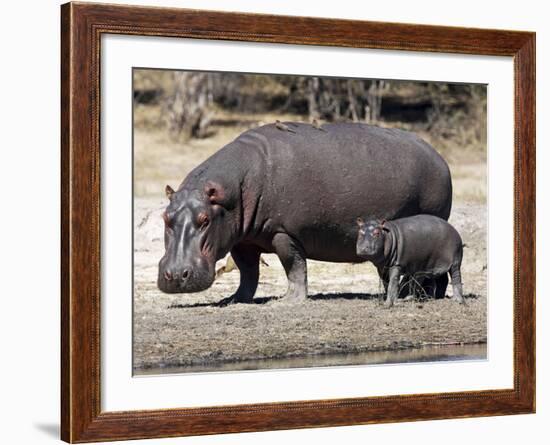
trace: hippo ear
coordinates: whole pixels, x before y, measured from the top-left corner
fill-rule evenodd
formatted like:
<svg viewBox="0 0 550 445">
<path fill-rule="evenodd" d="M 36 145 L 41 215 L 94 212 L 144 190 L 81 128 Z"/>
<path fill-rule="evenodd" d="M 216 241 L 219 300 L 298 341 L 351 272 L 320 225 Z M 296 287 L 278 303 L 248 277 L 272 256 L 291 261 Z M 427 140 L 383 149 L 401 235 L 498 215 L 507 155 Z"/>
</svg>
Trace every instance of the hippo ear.
<svg viewBox="0 0 550 445">
<path fill-rule="evenodd" d="M 385 224 L 380 226 L 383 232 L 390 232 L 390 227 L 389 229 L 388 225 Z"/>
<path fill-rule="evenodd" d="M 356 221 L 358 226 L 361 227 L 365 226 L 363 225 L 365 224 L 363 219 L 359 217 L 358 217 Z"/>
<path fill-rule="evenodd" d="M 205 192 L 210 203 L 214 204 L 219 205 L 227 209 L 232 209 L 235 205 L 235 200 L 233 196 L 228 192 L 226 188 L 217 183 L 212 181 L 208 181 L 205 185 Z"/>
<path fill-rule="evenodd" d="M 390 232 L 390 230 L 386 225 L 387 221 L 386 219 L 382 219 L 380 222 L 379 226 L 382 230 L 386 232 Z"/>
<path fill-rule="evenodd" d="M 170 185 L 166 185 L 165 190 L 166 195 L 169 200 L 171 200 L 173 195 L 175 192 Z"/>
</svg>

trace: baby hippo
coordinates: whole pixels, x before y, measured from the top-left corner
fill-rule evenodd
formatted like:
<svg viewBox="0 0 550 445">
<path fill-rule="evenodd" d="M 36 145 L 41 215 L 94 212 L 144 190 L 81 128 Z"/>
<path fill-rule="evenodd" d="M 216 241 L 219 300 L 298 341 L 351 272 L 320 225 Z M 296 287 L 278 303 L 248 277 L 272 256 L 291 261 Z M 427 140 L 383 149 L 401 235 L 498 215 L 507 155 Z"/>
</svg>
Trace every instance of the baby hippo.
<svg viewBox="0 0 550 445">
<path fill-rule="evenodd" d="M 460 303 L 464 302 L 462 292 L 461 273 L 460 269 L 463 255 L 463 245 L 461 237 L 454 227 L 444 220 L 431 215 L 418 215 L 389 221 L 383 220 L 371 220 L 366 222 L 358 217 L 357 222 L 359 230 L 356 248 L 357 255 L 370 261 L 377 267 L 378 271 L 384 282 L 387 293 L 385 303 L 386 307 L 391 307 L 398 297 L 400 277 L 404 275 L 413 277 L 421 282 L 426 278 L 436 283 L 436 296 L 444 296 L 450 274 L 453 291 L 453 299 Z"/>
</svg>

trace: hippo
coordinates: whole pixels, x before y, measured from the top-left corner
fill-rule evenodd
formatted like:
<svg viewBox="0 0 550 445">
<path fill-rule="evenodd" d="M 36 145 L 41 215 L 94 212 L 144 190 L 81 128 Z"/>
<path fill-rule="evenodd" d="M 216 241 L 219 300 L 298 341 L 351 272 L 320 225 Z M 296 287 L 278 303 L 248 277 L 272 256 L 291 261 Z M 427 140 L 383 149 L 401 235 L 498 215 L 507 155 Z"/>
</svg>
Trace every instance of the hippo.
<svg viewBox="0 0 550 445">
<path fill-rule="evenodd" d="M 394 219 L 419 214 L 432 214 L 444 219 L 449 217 L 452 201 L 452 186 L 448 165 L 432 146 L 410 132 L 358 123 L 336 123 L 323 125 L 322 129 L 307 123 L 286 122 L 265 125 L 244 132 L 191 171 L 176 190 L 167 185 L 165 191 L 170 203 L 163 214 L 165 226 L 165 253 L 159 263 L 157 286 L 165 293 L 185 293 L 205 290 L 212 285 L 215 275 L 215 262 L 230 252 L 240 271 L 240 284 L 235 294 L 228 298 L 229 302 L 251 303 L 259 281 L 259 261 L 261 253 L 275 253 L 281 261 L 288 279 L 288 288 L 285 297 L 307 298 L 307 274 L 306 259 L 334 262 L 360 263 L 367 261 L 356 253 L 356 217 L 366 214 L 381 218 Z"/>
<path fill-rule="evenodd" d="M 369 260 L 377 267 L 379 275 L 383 277 L 384 282 L 387 293 L 385 305 L 390 308 L 395 302 L 399 293 L 399 280 L 402 275 L 408 275 L 421 282 L 426 279 L 435 278 L 434 296 L 444 297 L 448 282 L 448 273 L 453 287 L 453 299 L 460 303 L 465 303 L 462 293 L 461 268 L 464 245 L 459 234 L 453 226 L 446 221 L 433 215 L 422 214 L 390 221 L 370 220 L 365 222 L 362 218 L 357 218 L 358 232 L 356 249 L 357 255 Z"/>
</svg>

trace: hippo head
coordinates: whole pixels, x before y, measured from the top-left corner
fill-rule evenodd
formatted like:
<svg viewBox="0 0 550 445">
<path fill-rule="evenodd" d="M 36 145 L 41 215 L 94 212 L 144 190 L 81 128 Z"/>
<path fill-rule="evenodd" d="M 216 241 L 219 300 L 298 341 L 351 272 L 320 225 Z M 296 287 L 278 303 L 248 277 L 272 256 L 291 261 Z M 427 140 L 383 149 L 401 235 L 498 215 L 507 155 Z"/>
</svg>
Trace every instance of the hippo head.
<svg viewBox="0 0 550 445">
<path fill-rule="evenodd" d="M 384 226 L 386 220 L 370 220 L 365 222 L 362 218 L 357 218 L 358 231 L 358 235 L 356 247 L 356 252 L 358 256 L 365 258 L 374 258 L 382 256 L 384 252 L 385 233 L 390 230 Z"/>
<path fill-rule="evenodd" d="M 167 293 L 183 293 L 198 292 L 209 288 L 214 281 L 216 261 L 224 256 L 231 248 L 233 243 L 231 209 L 232 204 L 230 199 L 219 184 L 208 182 L 204 187 L 190 189 L 182 188 L 176 192 L 170 186 L 166 186 L 166 194 L 170 202 L 163 215 L 165 227 L 164 237 L 165 243 L 165 253 L 159 263 L 159 268 L 157 284 L 160 290 Z"/>
</svg>

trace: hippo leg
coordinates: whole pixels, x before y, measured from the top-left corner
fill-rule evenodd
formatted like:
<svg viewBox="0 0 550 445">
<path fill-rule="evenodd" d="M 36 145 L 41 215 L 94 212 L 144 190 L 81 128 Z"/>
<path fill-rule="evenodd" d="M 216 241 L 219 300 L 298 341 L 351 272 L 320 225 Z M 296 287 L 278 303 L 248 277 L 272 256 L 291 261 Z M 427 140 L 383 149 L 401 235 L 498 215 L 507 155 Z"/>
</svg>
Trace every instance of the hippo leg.
<svg viewBox="0 0 550 445">
<path fill-rule="evenodd" d="M 397 266 L 392 266 L 389 271 L 389 282 L 386 300 L 384 305 L 388 308 L 392 306 L 396 301 L 398 297 L 399 293 L 399 280 L 401 273 L 401 268 Z"/>
<path fill-rule="evenodd" d="M 387 294 L 388 286 L 389 275 L 388 270 L 386 267 L 377 267 L 379 278 L 382 283 L 384 287 L 384 293 Z"/>
<path fill-rule="evenodd" d="M 288 281 L 288 288 L 284 298 L 290 298 L 303 299 L 307 298 L 307 266 L 305 253 L 303 247 L 295 240 L 285 233 L 277 233 L 272 240 L 272 244 L 285 270 Z"/>
<path fill-rule="evenodd" d="M 404 275 L 402 279 L 399 284 L 399 288 L 398 297 L 404 299 L 408 297 L 414 296 L 414 286 L 410 275 Z M 384 294 L 387 295 L 389 282 L 389 269 L 386 267 L 377 268 L 378 273 L 384 287 Z"/>
<path fill-rule="evenodd" d="M 236 245 L 231 251 L 231 255 L 240 271 L 240 284 L 238 289 L 235 294 L 229 297 L 230 302 L 239 303 L 251 303 L 257 288 L 259 279 L 259 272 L 260 250 L 251 245 Z"/>
<path fill-rule="evenodd" d="M 420 285 L 418 291 L 419 296 L 425 298 L 434 298 L 436 294 L 437 290 L 437 280 L 430 276 L 426 276 L 428 277 L 423 277 L 419 279 Z"/>
<path fill-rule="evenodd" d="M 445 298 L 447 286 L 448 286 L 448 274 L 446 273 L 436 278 L 436 285 L 435 298 L 438 299 Z"/>
<path fill-rule="evenodd" d="M 454 300 L 461 304 L 465 302 L 463 296 L 462 284 L 461 277 L 460 265 L 452 265 L 450 271 L 452 287 L 453 287 L 453 300 Z"/>
</svg>

